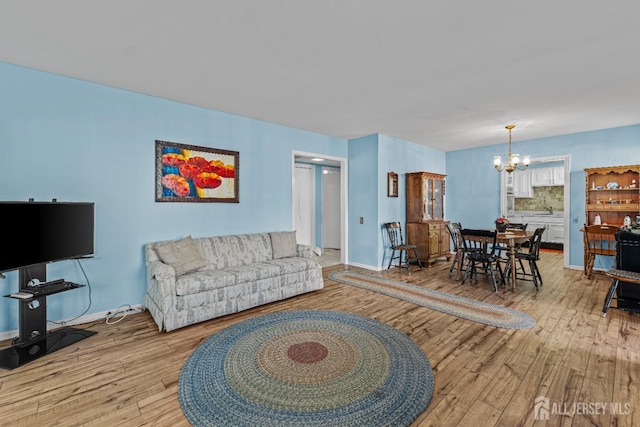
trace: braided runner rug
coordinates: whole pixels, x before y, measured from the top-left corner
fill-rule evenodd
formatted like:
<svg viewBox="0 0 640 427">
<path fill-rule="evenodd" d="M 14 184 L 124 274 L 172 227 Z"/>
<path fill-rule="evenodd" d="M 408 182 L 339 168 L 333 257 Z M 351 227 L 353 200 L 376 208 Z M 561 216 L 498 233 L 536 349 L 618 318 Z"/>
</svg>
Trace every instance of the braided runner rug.
<svg viewBox="0 0 640 427">
<path fill-rule="evenodd" d="M 535 320 L 525 313 L 509 308 L 421 287 L 406 283 L 360 273 L 344 271 L 340 272 L 330 273 L 327 277 L 332 280 L 345 284 L 362 288 L 406 301 L 455 316 L 487 325 L 510 329 L 529 329 L 535 325 Z"/>
<path fill-rule="evenodd" d="M 295 311 L 269 314 L 235 324 L 213 335 L 197 348 L 184 365 L 179 378 L 179 402 L 186 417 L 194 426 L 407 426 L 426 410 L 432 397 L 434 382 L 430 364 L 422 350 L 402 332 L 374 319 L 335 311 Z"/>
</svg>

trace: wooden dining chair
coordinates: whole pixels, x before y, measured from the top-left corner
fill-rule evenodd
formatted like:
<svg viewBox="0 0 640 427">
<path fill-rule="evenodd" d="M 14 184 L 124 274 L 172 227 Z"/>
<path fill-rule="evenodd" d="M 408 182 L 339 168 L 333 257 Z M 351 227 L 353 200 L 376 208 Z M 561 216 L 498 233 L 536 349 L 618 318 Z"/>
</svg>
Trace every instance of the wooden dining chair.
<svg viewBox="0 0 640 427">
<path fill-rule="evenodd" d="M 640 312 L 640 234 L 622 231 L 615 234 L 616 242 L 616 255 L 614 268 L 607 271 L 606 273 L 612 280 L 602 311 L 602 317 L 605 317 L 609 308 L 614 308 L 627 311 Z M 611 301 L 616 299 L 616 305 L 611 307 Z"/>
<path fill-rule="evenodd" d="M 615 257 L 616 253 L 615 244 L 615 234 L 619 229 L 619 227 L 610 225 L 593 225 L 584 227 L 585 255 L 585 263 L 586 261 L 585 272 L 587 278 L 591 279 L 593 274 L 593 269 L 596 256 L 610 256 Z"/>
<path fill-rule="evenodd" d="M 519 230 L 526 231 L 528 224 L 524 223 L 509 223 L 506 228 L 508 230 L 507 231 L 511 229 L 512 230 Z"/>
<path fill-rule="evenodd" d="M 463 269 L 465 259 L 464 254 L 464 248 L 462 244 L 460 232 L 461 228 L 462 228 L 460 223 L 451 222 L 446 224 L 448 230 L 453 244 L 454 255 L 449 271 L 449 275 L 451 275 L 455 268 L 458 273 Z"/>
<path fill-rule="evenodd" d="M 400 222 L 391 222 L 383 224 L 386 230 L 388 235 L 390 246 L 392 251 L 387 270 L 391 267 L 393 260 L 398 260 L 397 268 L 403 266 L 403 255 L 404 257 L 404 262 L 410 276 L 411 273 L 410 264 L 417 264 L 422 271 L 422 265 L 417 250 L 417 246 L 412 244 L 405 244 L 404 241 Z"/>
<path fill-rule="evenodd" d="M 503 271 L 500 265 L 500 259 L 496 253 L 497 230 L 491 230 L 460 229 L 463 245 L 468 262 L 463 276 L 462 283 L 464 284 L 466 280 L 475 278 L 477 282 L 478 267 L 481 267 L 483 272 L 489 276 L 492 282 L 495 291 L 498 292 L 496 269 L 501 276 L 501 283 L 505 283 Z"/>
<path fill-rule="evenodd" d="M 532 281 L 537 291 L 543 283 L 542 277 L 536 262 L 540 259 L 540 249 L 542 240 L 542 236 L 545 230 L 544 226 L 536 229 L 528 242 L 528 247 L 527 251 L 524 251 L 520 248 L 516 248 L 515 257 L 519 268 L 516 269 L 516 278 L 518 279 Z M 509 271 L 511 264 L 511 260 L 509 259 L 505 268 L 505 271 Z M 523 263 L 526 262 L 528 266 L 528 272 Z"/>
</svg>

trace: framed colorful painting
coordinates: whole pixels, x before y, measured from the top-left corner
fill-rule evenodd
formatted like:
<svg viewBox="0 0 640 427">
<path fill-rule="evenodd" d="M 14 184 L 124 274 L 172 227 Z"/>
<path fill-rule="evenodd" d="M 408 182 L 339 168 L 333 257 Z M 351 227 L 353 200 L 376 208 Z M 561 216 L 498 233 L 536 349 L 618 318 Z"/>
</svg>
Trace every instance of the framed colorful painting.
<svg viewBox="0 0 640 427">
<path fill-rule="evenodd" d="M 239 203 L 239 152 L 156 140 L 156 202 L 216 202 Z"/>
</svg>

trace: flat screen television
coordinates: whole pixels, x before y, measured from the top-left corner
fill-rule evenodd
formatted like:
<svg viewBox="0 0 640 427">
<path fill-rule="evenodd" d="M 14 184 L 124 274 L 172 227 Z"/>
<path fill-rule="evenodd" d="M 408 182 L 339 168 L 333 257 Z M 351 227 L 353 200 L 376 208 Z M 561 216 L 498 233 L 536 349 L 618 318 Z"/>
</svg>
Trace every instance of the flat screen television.
<svg viewBox="0 0 640 427">
<path fill-rule="evenodd" d="M 8 271 L 41 264 L 93 255 L 94 251 L 94 203 L 44 202 L 16 202 L 0 201 L 0 223 L 2 227 L 0 234 L 0 243 L 2 250 L 0 257 L 0 272 Z"/>
</svg>

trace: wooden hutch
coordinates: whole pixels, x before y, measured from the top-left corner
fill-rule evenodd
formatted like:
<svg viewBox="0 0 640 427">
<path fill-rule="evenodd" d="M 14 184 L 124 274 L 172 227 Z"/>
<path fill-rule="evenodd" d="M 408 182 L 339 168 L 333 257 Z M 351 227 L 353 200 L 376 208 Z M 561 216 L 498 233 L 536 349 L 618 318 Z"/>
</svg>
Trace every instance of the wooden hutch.
<svg viewBox="0 0 640 427">
<path fill-rule="evenodd" d="M 594 225 L 596 214 L 600 215 L 601 223 L 618 226 L 622 226 L 625 216 L 629 216 L 633 222 L 640 213 L 640 165 L 630 165 L 626 166 L 616 166 L 585 169 L 586 179 L 586 186 L 585 217 L 586 225 Z"/>
<path fill-rule="evenodd" d="M 416 244 L 420 260 L 429 266 L 434 259 L 445 257 L 450 259 L 450 238 L 444 217 L 445 175 L 426 172 L 406 173 L 406 222 L 407 244 Z"/>
</svg>

